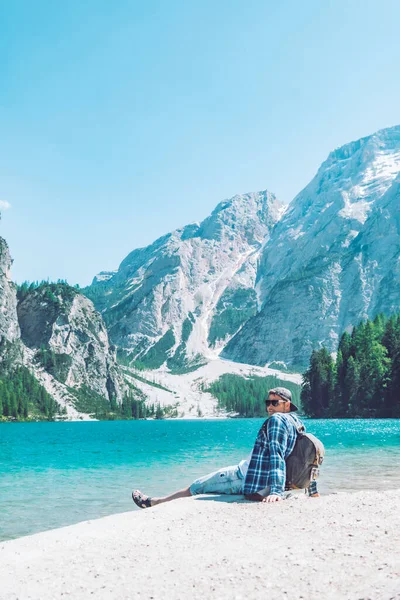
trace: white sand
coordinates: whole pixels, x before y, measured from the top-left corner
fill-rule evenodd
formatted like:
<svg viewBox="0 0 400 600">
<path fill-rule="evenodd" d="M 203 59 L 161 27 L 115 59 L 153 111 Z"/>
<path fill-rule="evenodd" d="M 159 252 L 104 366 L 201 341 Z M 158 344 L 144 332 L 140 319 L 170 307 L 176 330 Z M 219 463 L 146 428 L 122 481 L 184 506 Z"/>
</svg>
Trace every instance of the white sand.
<svg viewBox="0 0 400 600">
<path fill-rule="evenodd" d="M 365 492 L 352 494 L 344 493 L 313 499 L 302 496 L 276 504 L 261 504 L 247 503 L 236 497 L 201 497 L 186 499 L 142 511 L 138 510 L 6 542 L 0 544 L 0 599 L 111 599 L 226 599 L 330 599 L 379 600 L 400 599 L 400 491 L 383 493 Z"/>
</svg>

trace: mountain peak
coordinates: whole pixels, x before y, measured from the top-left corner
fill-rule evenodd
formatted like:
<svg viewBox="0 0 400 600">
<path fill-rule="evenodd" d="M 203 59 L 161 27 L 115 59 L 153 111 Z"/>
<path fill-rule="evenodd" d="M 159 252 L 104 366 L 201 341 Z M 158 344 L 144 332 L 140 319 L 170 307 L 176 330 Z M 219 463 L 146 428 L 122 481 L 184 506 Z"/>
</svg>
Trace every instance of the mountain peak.
<svg viewBox="0 0 400 600">
<path fill-rule="evenodd" d="M 354 196 L 357 198 L 369 196 L 372 200 L 381 195 L 387 190 L 400 168 L 400 125 L 380 130 L 373 134 L 346 144 L 332 151 L 319 169 L 315 179 L 319 180 L 320 187 L 327 183 L 330 189 L 335 185 L 335 181 L 341 179 L 340 184 L 343 188 L 354 188 Z M 347 182 L 342 180 L 347 178 Z"/>
<path fill-rule="evenodd" d="M 250 243 L 257 241 L 261 243 L 264 236 L 263 229 L 265 226 L 272 227 L 281 217 L 285 209 L 284 205 L 276 199 L 275 195 L 267 190 L 236 195 L 219 203 L 210 215 L 200 225 L 199 234 L 202 238 L 215 239 L 220 238 L 225 234 L 230 233 L 234 230 L 238 230 L 248 239 Z"/>
<path fill-rule="evenodd" d="M 151 246 L 133 251 L 123 260 L 116 274 L 103 273 L 95 278 L 91 287 L 86 290 L 104 316 L 114 342 L 128 352 L 130 356 L 148 366 L 160 366 L 165 363 L 173 370 L 184 369 L 215 353 L 243 324 L 248 317 L 256 312 L 257 299 L 254 287 L 259 255 L 272 230 L 285 208 L 270 191 L 266 190 L 257 193 L 238 194 L 219 203 L 210 215 L 200 223 L 192 223 L 156 240 Z"/>
<path fill-rule="evenodd" d="M 374 133 L 354 141 L 349 142 L 337 148 L 330 152 L 326 161 L 321 165 L 321 169 L 328 163 L 336 162 L 338 160 L 344 160 L 350 158 L 359 151 L 370 151 L 372 150 L 379 151 L 379 149 L 387 149 L 391 147 L 398 149 L 400 145 L 400 124 L 392 127 L 381 129 Z"/>
</svg>

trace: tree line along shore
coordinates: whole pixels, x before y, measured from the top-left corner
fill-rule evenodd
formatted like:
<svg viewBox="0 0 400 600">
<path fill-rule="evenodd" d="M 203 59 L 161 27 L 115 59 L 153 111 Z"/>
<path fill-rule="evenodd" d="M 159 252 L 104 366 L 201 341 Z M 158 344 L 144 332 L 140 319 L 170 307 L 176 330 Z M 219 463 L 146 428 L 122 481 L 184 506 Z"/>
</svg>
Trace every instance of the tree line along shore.
<svg viewBox="0 0 400 600">
<path fill-rule="evenodd" d="M 203 384 L 201 389 L 217 398 L 217 408 L 239 417 L 261 417 L 265 415 L 264 399 L 269 389 L 282 384 L 291 390 L 294 403 L 300 404 L 303 414 L 313 418 L 400 418 L 400 314 L 388 317 L 379 314 L 374 320 L 367 320 L 354 327 L 350 333 L 344 331 L 334 356 L 324 347 L 312 352 L 309 366 L 303 374 L 303 382 L 301 386 L 274 376 L 251 376 L 245 378 L 239 375 L 225 374 L 210 384 Z M 0 421 L 62 420 L 67 418 L 67 410 L 56 403 L 25 366 L 13 367 L 12 362 L 5 358 L 0 364 Z M 103 397 L 88 389 L 72 390 L 76 398 L 75 408 L 101 420 L 163 418 L 179 417 L 179 405 L 164 406 L 146 403 L 146 397 L 140 389 L 130 384 L 129 392 L 125 396 L 121 404 Z M 46 363 L 49 368 L 58 357 L 43 349 L 38 351 L 38 360 Z M 198 416 L 202 416 L 199 409 Z"/>
<path fill-rule="evenodd" d="M 400 314 L 387 317 L 381 314 L 373 320 L 368 320 L 354 327 L 351 333 L 345 332 L 341 336 L 335 360 L 325 347 L 312 352 L 309 367 L 304 374 L 301 395 L 301 401 L 304 412 L 310 417 L 321 418 L 400 418 Z"/>
</svg>

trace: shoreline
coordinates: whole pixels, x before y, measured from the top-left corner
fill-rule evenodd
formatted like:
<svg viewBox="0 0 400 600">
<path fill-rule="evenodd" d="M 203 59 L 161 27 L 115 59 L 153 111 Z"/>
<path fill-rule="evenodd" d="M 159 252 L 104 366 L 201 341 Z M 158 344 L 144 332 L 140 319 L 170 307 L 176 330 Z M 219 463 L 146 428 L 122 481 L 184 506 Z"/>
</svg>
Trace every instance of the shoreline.
<svg viewBox="0 0 400 600">
<path fill-rule="evenodd" d="M 154 598 L 185 599 L 188 594 L 195 599 L 268 597 L 274 599 L 318 599 L 379 600 L 400 599 L 400 490 L 384 492 L 342 492 L 313 499 L 301 495 L 277 504 L 270 505 L 246 502 L 241 497 L 217 496 L 201 496 L 177 501 L 142 511 L 138 509 L 0 543 L 0 600 L 32 599 L 53 600 L 67 596 L 80 600 L 92 596 L 102 599 Z"/>
<path fill-rule="evenodd" d="M 156 422 L 165 421 L 212 421 L 233 420 L 242 419 L 246 420 L 257 419 L 266 419 L 267 415 L 255 416 L 245 416 L 237 414 L 228 413 L 223 415 L 195 417 L 197 416 L 173 417 L 165 417 L 158 419 L 151 417 L 135 419 L 134 418 L 116 419 L 100 419 L 96 418 L 84 419 L 46 419 L 0 419 L 0 426 L 4 424 L 39 423 L 82 423 L 93 422 L 97 423 L 102 422 L 121 422 L 152 421 Z M 323 421 L 350 421 L 354 420 L 361 421 L 393 421 L 400 422 L 400 417 L 378 417 L 370 416 L 366 417 L 358 416 L 350 417 L 346 416 L 340 417 L 309 417 L 303 414 L 299 411 L 297 414 L 302 420 Z"/>
</svg>

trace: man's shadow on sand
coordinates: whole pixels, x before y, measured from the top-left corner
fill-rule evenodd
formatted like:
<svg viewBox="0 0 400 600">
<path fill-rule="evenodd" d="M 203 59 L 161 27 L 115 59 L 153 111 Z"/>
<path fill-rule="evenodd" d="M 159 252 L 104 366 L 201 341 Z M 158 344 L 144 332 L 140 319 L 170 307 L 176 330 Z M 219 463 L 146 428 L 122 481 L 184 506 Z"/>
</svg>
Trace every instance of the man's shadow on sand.
<svg viewBox="0 0 400 600">
<path fill-rule="evenodd" d="M 250 501 L 246 499 L 243 495 L 235 495 L 213 494 L 207 495 L 197 496 L 193 499 L 196 501 L 209 501 L 229 503 L 250 503 Z"/>
<path fill-rule="evenodd" d="M 235 495 L 213 494 L 209 494 L 207 495 L 202 495 L 191 497 L 196 501 L 209 501 L 229 503 L 240 503 L 257 504 L 257 502 L 246 499 L 243 495 Z M 290 500 L 303 500 L 307 499 L 306 493 L 305 495 L 303 490 L 297 490 L 294 492 L 289 492 L 287 496 L 285 497 L 285 501 Z"/>
</svg>

